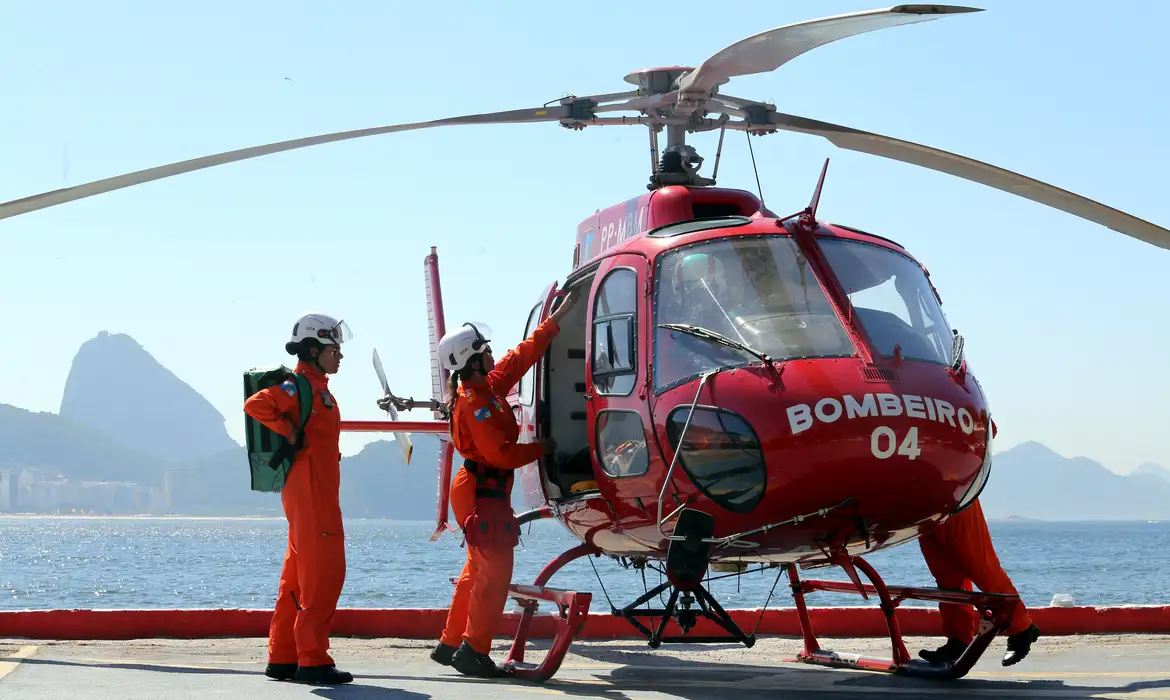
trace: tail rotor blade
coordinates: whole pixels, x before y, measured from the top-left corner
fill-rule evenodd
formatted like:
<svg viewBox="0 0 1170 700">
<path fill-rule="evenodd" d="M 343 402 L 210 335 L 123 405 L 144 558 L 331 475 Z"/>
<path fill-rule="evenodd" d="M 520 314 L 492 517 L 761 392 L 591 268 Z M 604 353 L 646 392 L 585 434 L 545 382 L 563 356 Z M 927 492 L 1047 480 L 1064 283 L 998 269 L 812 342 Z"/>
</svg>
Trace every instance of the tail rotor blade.
<svg viewBox="0 0 1170 700">
<path fill-rule="evenodd" d="M 1170 249 L 1170 230 L 1074 193 L 999 167 L 935 148 L 834 124 L 781 113 L 771 113 L 771 124 L 780 129 L 823 137 L 840 148 L 876 155 L 945 173 L 1001 190 L 1066 212 L 1159 247 Z"/>
<path fill-rule="evenodd" d="M 393 432 L 394 440 L 403 458 L 404 466 L 409 466 L 413 450 L 413 445 L 409 434 L 401 432 Z M 372 357 L 373 365 L 383 390 L 385 396 L 392 396 L 379 354 L 375 347 Z M 387 411 L 392 421 L 398 421 L 398 414 L 393 405 L 388 405 Z"/>
<path fill-rule="evenodd" d="M 339 132 L 279 142 L 221 153 L 155 167 L 6 202 L 0 204 L 0 219 L 7 218 L 107 192 L 198 170 L 291 150 L 329 143 L 392 133 L 444 126 L 542 122 L 557 121 L 572 117 L 572 108 L 568 106 L 554 106 L 461 116 L 436 120 Z"/>
</svg>

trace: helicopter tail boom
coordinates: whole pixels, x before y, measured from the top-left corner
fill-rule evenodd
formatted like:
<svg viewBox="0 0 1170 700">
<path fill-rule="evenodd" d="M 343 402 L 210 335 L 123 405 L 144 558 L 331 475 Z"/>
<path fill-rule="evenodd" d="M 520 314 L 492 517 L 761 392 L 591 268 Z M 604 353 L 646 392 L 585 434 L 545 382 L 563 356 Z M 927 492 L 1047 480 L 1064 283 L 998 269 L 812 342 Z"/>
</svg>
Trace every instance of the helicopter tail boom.
<svg viewBox="0 0 1170 700">
<path fill-rule="evenodd" d="M 424 276 L 429 338 L 430 367 L 432 386 L 432 398 L 441 403 L 447 401 L 446 389 L 450 374 L 439 360 L 438 343 L 445 333 L 445 322 L 437 250 L 433 245 L 431 251 L 424 259 Z M 455 530 L 448 522 L 449 499 L 454 451 L 452 443 L 443 435 L 441 440 L 437 479 L 436 506 L 436 528 L 430 539 L 434 541 L 446 530 Z M 435 420 L 446 419 L 439 411 L 434 411 Z"/>
<path fill-rule="evenodd" d="M 424 270 L 425 288 L 428 322 L 430 360 L 431 364 L 432 397 L 439 402 L 444 402 L 447 382 L 449 378 L 449 372 L 442 367 L 438 355 L 438 344 L 445 332 L 445 320 L 436 247 L 432 246 L 430 254 L 424 259 Z M 436 410 L 434 414 L 437 420 L 444 417 Z"/>
</svg>

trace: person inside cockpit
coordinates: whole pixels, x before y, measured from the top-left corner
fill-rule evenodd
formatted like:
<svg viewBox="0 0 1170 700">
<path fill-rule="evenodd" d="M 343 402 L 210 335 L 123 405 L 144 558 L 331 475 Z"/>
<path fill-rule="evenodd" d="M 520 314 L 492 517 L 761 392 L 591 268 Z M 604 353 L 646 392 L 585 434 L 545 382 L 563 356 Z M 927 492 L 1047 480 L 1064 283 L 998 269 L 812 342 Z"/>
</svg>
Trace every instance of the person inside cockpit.
<svg viewBox="0 0 1170 700">
<path fill-rule="evenodd" d="M 714 255 L 696 252 L 682 256 L 671 271 L 671 284 L 674 305 L 679 311 L 673 315 L 670 322 L 683 323 L 699 326 L 732 338 L 737 337 L 732 319 L 735 308 L 728 308 L 730 287 L 727 281 L 724 263 Z"/>
</svg>

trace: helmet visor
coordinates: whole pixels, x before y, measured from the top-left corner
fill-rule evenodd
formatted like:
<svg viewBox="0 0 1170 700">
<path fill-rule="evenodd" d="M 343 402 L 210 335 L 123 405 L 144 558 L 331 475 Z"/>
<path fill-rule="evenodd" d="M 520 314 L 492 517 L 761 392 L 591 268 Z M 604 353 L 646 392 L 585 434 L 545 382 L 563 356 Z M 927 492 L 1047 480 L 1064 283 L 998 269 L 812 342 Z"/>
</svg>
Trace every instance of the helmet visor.
<svg viewBox="0 0 1170 700">
<path fill-rule="evenodd" d="M 476 334 L 476 339 L 473 343 L 473 350 L 477 351 L 482 351 L 485 346 L 491 342 L 492 338 L 492 330 L 486 323 L 478 322 L 466 322 L 463 325 L 472 329 Z"/>
<path fill-rule="evenodd" d="M 340 344 L 352 340 L 353 336 L 348 324 L 344 320 L 340 320 L 337 324 L 330 329 L 320 331 L 318 333 L 322 340 L 332 341 L 333 343 Z"/>
</svg>

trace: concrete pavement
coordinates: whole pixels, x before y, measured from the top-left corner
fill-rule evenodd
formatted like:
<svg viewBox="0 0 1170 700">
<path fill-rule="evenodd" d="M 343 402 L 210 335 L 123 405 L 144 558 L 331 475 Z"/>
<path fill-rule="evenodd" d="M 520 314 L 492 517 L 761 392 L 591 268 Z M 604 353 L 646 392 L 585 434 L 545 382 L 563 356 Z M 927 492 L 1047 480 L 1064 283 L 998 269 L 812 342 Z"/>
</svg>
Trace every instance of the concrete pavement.
<svg viewBox="0 0 1170 700">
<path fill-rule="evenodd" d="M 0 699 L 13 700 L 84 697 L 88 700 L 208 700 L 212 698 L 314 698 L 402 700 L 455 698 L 459 700 L 563 696 L 622 700 L 735 698 L 741 700 L 760 698 L 892 697 L 908 698 L 1170 698 L 1170 637 L 1123 636 L 1044 637 L 1022 664 L 1007 670 L 998 665 L 1004 642 L 998 639 L 971 674 L 955 682 L 931 682 L 860 671 L 825 669 L 784 662 L 799 650 L 799 641 L 787 638 L 761 639 L 752 650 L 731 644 L 670 646 L 653 652 L 639 641 L 576 642 L 557 676 L 541 686 L 514 680 L 499 682 L 470 679 L 428 660 L 429 643 L 410 640 L 334 639 L 332 652 L 340 668 L 354 672 L 355 682 L 346 686 L 326 687 L 271 681 L 263 676 L 266 642 L 262 639 L 83 641 L 0 640 Z M 888 656 L 888 640 L 841 640 L 825 638 L 821 644 L 835 650 Z M 906 639 L 910 652 L 939 643 L 933 639 Z M 547 642 L 531 643 L 527 661 L 539 661 Z M 508 642 L 500 640 L 492 656 L 502 660 Z"/>
</svg>

